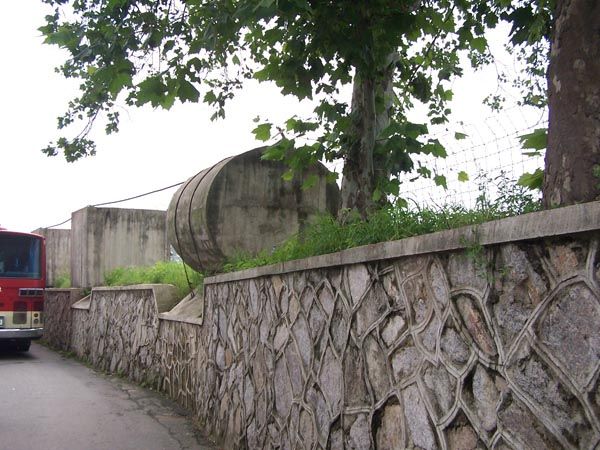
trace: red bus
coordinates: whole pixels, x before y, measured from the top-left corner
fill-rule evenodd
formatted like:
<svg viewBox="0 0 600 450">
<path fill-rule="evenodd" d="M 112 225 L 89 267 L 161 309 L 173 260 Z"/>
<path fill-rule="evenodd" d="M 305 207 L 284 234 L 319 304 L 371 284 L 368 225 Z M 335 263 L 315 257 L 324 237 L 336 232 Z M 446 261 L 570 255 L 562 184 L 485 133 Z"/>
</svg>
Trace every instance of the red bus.
<svg viewBox="0 0 600 450">
<path fill-rule="evenodd" d="M 19 351 L 29 351 L 31 340 L 40 339 L 43 333 L 43 320 L 44 292 L 46 280 L 45 243 L 43 236 L 27 233 L 13 232 L 0 228 L 0 344 L 9 344 L 15 347 Z"/>
</svg>

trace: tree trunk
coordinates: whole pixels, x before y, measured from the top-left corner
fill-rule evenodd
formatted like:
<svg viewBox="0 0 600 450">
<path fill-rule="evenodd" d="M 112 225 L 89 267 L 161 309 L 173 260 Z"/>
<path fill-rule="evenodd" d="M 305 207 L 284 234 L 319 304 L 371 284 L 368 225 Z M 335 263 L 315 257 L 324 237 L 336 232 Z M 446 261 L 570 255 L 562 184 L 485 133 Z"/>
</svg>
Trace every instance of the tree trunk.
<svg viewBox="0 0 600 450">
<path fill-rule="evenodd" d="M 358 211 L 363 219 L 378 205 L 386 202 L 385 195 L 378 201 L 373 200 L 378 178 L 389 177 L 389 170 L 385 164 L 385 158 L 375 154 L 375 150 L 378 136 L 390 124 L 390 117 L 393 100 L 393 75 L 397 56 L 394 54 L 389 57 L 385 68 L 370 75 L 362 75 L 358 72 L 354 78 L 351 108 L 352 124 L 348 135 L 350 143 L 345 156 L 341 193 L 343 210 L 353 210 Z"/>
<path fill-rule="evenodd" d="M 557 0 L 555 14 L 554 34 L 552 40 L 548 76 L 549 98 L 549 117 L 548 144 L 545 160 L 545 175 L 543 187 L 543 201 L 546 208 L 596 200 L 600 197 L 600 74 L 600 2 L 596 0 Z"/>
<path fill-rule="evenodd" d="M 364 219 L 367 214 L 374 206 L 373 195 L 375 188 L 375 182 L 373 154 L 375 145 L 376 125 L 375 96 L 375 86 L 373 77 L 364 77 L 357 73 L 354 80 L 351 109 L 352 122 L 349 134 L 349 146 L 346 152 L 344 164 L 341 194 L 342 200 L 342 209 L 357 210 Z"/>
</svg>

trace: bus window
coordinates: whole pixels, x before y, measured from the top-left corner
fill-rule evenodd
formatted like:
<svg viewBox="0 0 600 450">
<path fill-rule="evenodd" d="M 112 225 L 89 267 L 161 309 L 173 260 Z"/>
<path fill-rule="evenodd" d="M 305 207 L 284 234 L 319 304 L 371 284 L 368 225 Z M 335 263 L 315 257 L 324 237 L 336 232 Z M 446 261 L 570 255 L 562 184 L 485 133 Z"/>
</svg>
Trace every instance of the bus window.
<svg viewBox="0 0 600 450">
<path fill-rule="evenodd" d="M 0 235 L 0 277 L 13 278 L 32 278 L 37 279 L 41 278 L 41 244 L 40 240 L 34 237 L 26 236 L 10 236 Z"/>
</svg>

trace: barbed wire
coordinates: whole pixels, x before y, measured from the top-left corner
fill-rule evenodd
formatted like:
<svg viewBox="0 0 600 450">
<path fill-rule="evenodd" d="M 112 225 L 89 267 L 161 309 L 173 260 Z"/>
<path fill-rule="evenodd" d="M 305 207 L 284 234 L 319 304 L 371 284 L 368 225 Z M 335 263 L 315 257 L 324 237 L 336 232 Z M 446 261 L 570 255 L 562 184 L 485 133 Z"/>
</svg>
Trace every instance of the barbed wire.
<svg viewBox="0 0 600 450">
<path fill-rule="evenodd" d="M 437 186 L 433 179 L 420 177 L 411 182 L 407 181 L 401 185 L 400 197 L 407 199 L 424 206 L 435 206 L 452 203 L 458 203 L 468 207 L 474 207 L 478 197 L 481 193 L 482 185 L 501 178 L 515 183 L 525 172 L 532 172 L 543 166 L 543 156 L 524 153 L 518 137 L 533 132 L 536 128 L 547 128 L 547 112 L 525 107 L 513 107 L 471 123 L 456 122 L 447 126 L 439 132 L 431 134 L 442 143 L 446 149 L 448 156 L 444 158 L 425 156 L 415 158 L 418 162 L 432 169 L 433 173 L 446 176 L 447 187 Z M 490 195 L 497 194 L 496 186 L 486 186 Z M 467 180 L 460 181 L 458 175 L 464 171 L 468 176 Z M 463 139 L 455 139 L 455 132 L 467 134 Z M 404 175 L 401 179 L 408 180 L 415 177 L 413 173 Z"/>
</svg>

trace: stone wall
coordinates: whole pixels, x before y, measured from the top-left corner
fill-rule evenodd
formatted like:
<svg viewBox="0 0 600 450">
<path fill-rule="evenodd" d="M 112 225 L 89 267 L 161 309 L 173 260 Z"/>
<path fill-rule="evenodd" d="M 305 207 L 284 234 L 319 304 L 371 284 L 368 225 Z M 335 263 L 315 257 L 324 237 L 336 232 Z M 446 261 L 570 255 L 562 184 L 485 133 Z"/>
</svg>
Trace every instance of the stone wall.
<svg viewBox="0 0 600 450">
<path fill-rule="evenodd" d="M 210 402 L 209 390 L 205 389 L 206 384 L 214 381 L 207 378 L 207 366 L 209 362 L 207 349 L 204 345 L 207 341 L 206 328 L 194 324 L 166 319 L 161 319 L 156 349 L 158 366 L 160 367 L 160 379 L 159 388 L 184 407 L 195 412 L 197 416 L 206 416 L 208 405 L 214 405 L 214 401 Z M 201 410 L 201 415 L 197 412 Z M 218 440 L 222 440 L 221 435 Z"/>
<path fill-rule="evenodd" d="M 73 306 L 76 312 L 72 335 L 73 348 L 78 356 L 88 361 L 99 370 L 115 373 L 127 374 L 131 379 L 139 382 L 143 381 L 152 383 L 156 381 L 156 353 L 155 348 L 158 331 L 158 313 L 170 309 L 177 303 L 175 296 L 175 287 L 167 285 L 139 285 L 134 286 L 111 288 L 101 287 L 92 289 L 92 294 Z"/>
<path fill-rule="evenodd" d="M 212 391 L 199 414 L 214 435 L 239 437 L 251 448 L 298 448 L 385 448 L 462 449 L 489 448 L 596 448 L 599 437 L 600 300 L 598 234 L 591 238 L 562 239 L 531 244 L 510 244 L 487 249 L 476 260 L 462 251 L 273 276 L 207 286 L 205 324 L 210 330 L 206 389 Z"/>
<path fill-rule="evenodd" d="M 592 449 L 600 445 L 600 258 L 599 245 L 600 203 L 592 203 L 401 241 L 386 243 L 269 267 L 206 279 L 202 322 L 162 317 L 155 306 L 146 310 L 125 291 L 103 292 L 107 299 L 90 304 L 88 315 L 96 308 L 94 320 L 75 311 L 71 345 L 101 369 L 127 372 L 131 378 L 149 380 L 193 412 L 203 430 L 229 448 L 368 448 L 477 449 L 569 448 Z"/>
<path fill-rule="evenodd" d="M 73 322 L 73 311 L 71 306 L 83 297 L 83 289 L 47 289 L 46 294 L 44 308 L 44 315 L 45 319 L 44 328 L 44 340 L 53 347 L 60 350 L 69 350 L 71 347 L 71 334 Z"/>
</svg>

